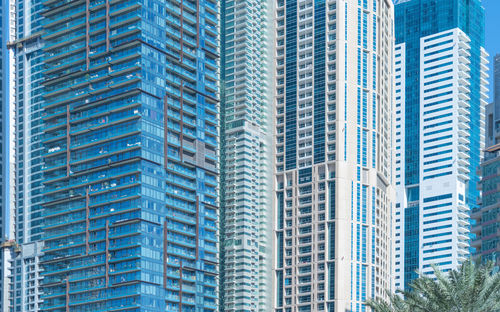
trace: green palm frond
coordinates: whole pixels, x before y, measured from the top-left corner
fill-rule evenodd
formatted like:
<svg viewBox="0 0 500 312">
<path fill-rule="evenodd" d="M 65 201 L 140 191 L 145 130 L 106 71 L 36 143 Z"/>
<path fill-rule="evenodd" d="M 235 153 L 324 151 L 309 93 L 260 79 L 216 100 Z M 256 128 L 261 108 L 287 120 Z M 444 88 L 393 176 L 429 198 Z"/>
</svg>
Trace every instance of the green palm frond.
<svg viewBox="0 0 500 312">
<path fill-rule="evenodd" d="M 488 312 L 496 312 L 500 311 L 500 273 L 495 272 L 493 264 L 477 265 L 470 261 L 466 261 L 459 269 L 444 273 L 440 271 L 437 267 L 433 267 L 434 271 L 434 277 L 423 275 L 413 281 L 411 285 L 411 291 L 406 291 L 398 290 L 396 294 L 387 294 L 389 300 L 385 301 L 379 298 L 375 300 L 369 300 L 366 304 L 375 312 Z"/>
</svg>

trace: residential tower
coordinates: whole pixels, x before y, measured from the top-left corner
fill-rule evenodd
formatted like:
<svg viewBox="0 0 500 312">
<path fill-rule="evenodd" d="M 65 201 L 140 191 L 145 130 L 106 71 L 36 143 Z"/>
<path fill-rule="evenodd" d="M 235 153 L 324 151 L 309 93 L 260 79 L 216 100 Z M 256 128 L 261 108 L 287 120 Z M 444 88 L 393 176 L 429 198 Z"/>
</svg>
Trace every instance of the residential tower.
<svg viewBox="0 0 500 312">
<path fill-rule="evenodd" d="M 276 4 L 275 97 L 275 160 L 274 199 L 275 213 L 274 312 L 301 311 L 366 311 L 365 301 L 370 298 L 385 297 L 385 291 L 391 287 L 391 217 L 394 200 L 393 169 L 393 105 L 392 64 L 394 34 L 393 7 L 392 1 L 369 0 L 349 1 L 278 0 Z"/>
<path fill-rule="evenodd" d="M 221 166 L 221 311 L 270 311 L 271 307 L 271 230 L 272 223 L 270 186 L 272 185 L 271 147 L 270 122 L 271 115 L 270 78 L 271 71 L 270 52 L 269 1 L 263 0 L 229 1 L 222 0 L 221 12 Z"/>
<path fill-rule="evenodd" d="M 394 252 L 395 270 L 394 287 L 406 289 L 418 273 L 433 274 L 433 263 L 443 271 L 455 269 L 470 256 L 470 211 L 477 207 L 479 195 L 478 187 L 479 179 L 478 172 L 485 140 L 485 108 L 487 101 L 487 54 L 484 49 L 484 10 L 479 0 L 466 1 L 462 0 L 413 0 L 395 2 L 396 27 L 395 68 L 396 158 L 396 207 L 394 215 Z"/>
<path fill-rule="evenodd" d="M 219 93 L 218 81 L 219 67 L 219 2 L 210 0 L 159 1 L 123 0 L 54 1 L 46 0 L 43 23 L 44 33 L 44 154 L 44 201 L 43 310 L 60 311 L 214 311 L 218 309 L 218 257 Z"/>
</svg>

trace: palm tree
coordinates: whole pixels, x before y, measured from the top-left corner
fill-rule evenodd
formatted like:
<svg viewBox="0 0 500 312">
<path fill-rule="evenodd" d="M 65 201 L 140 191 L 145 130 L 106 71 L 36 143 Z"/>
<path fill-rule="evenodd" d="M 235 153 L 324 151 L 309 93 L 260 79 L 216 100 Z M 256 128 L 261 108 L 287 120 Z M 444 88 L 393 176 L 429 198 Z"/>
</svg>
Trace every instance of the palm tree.
<svg viewBox="0 0 500 312">
<path fill-rule="evenodd" d="M 447 273 L 443 273 L 434 267 L 435 278 L 423 275 L 416 279 L 411 284 L 411 291 L 406 291 L 398 290 L 396 294 L 388 294 L 389 300 L 387 302 L 380 299 L 374 300 L 369 300 L 366 304 L 375 312 L 491 312 L 496 312 L 500 311 L 500 274 L 495 271 L 492 263 L 478 266 L 471 261 L 467 261 L 457 270 L 453 270 Z"/>
</svg>

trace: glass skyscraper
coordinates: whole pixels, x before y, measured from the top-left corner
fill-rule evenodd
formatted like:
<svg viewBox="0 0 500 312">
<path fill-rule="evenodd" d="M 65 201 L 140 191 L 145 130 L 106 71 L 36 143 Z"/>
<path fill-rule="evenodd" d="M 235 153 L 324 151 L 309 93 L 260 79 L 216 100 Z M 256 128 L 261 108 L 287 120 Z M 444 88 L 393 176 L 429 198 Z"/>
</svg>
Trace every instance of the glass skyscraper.
<svg viewBox="0 0 500 312">
<path fill-rule="evenodd" d="M 44 190 L 43 311 L 214 311 L 218 309 L 218 233 L 219 69 L 218 2 L 210 0 L 191 1 L 121 0 L 54 1 L 46 0 L 44 4 L 44 102 L 43 106 Z"/>
<path fill-rule="evenodd" d="M 486 106 L 486 147 L 490 147 L 500 142 L 500 54 L 497 54 L 493 59 L 493 76 L 492 74 L 493 82 L 493 102 L 492 102 Z"/>
<path fill-rule="evenodd" d="M 482 177 L 480 185 L 482 193 L 481 202 L 479 208 L 474 209 L 472 216 L 476 222 L 472 228 L 473 233 L 476 235 L 471 245 L 475 248 L 475 258 L 482 262 L 486 262 L 490 261 L 494 262 L 497 266 L 500 265 L 500 237 L 499 232 L 500 222 L 498 222 L 498 218 L 500 211 L 498 204 L 500 201 L 500 193 L 497 189 L 500 182 L 500 143 L 487 148 L 485 151 L 485 158 L 481 165 L 481 171 Z"/>
<path fill-rule="evenodd" d="M 41 299 L 40 287 L 40 259 L 42 247 L 42 235 L 43 217 L 42 212 L 43 186 L 42 181 L 43 149 L 42 145 L 43 137 L 43 74 L 44 66 L 43 61 L 44 57 L 42 35 L 42 14 L 43 9 L 42 0 L 12 1 L 15 11 L 13 23 L 15 27 L 15 40 L 10 46 L 15 58 L 14 97 L 16 112 L 14 129 L 15 133 L 15 192 L 16 206 L 14 210 L 15 230 L 15 239 L 18 246 L 15 256 L 12 260 L 12 286 L 11 297 L 14 311 L 39 311 Z"/>
<path fill-rule="evenodd" d="M 495 113 L 496 119 L 500 119 L 500 54 L 496 54 L 493 60 L 494 64 L 493 63 L 494 87 L 493 98 L 495 105 Z"/>
<path fill-rule="evenodd" d="M 269 47 L 270 43 L 268 15 L 268 0 L 227 1 L 223 0 L 221 11 L 221 154 L 221 311 L 231 311 L 266 312 L 271 310 L 271 263 L 272 253 L 270 248 L 271 204 L 269 188 L 272 184 L 270 127 L 271 110 L 269 92 L 270 74 Z"/>
<path fill-rule="evenodd" d="M 14 193 L 15 162 L 14 157 L 14 133 L 12 129 L 14 122 L 15 110 L 12 104 L 14 94 L 13 89 L 14 65 L 13 55 L 9 49 L 9 45 L 14 39 L 15 32 L 12 15 L 14 11 L 10 1 L 6 0 L 0 0 L 0 236 L 0 311 L 9 311 L 14 303 L 11 301 L 12 287 L 12 258 L 15 252 L 14 231 L 14 216 L 13 209 L 15 208 Z"/>
<path fill-rule="evenodd" d="M 14 164 L 12 163 L 13 149 L 13 134 L 11 127 L 13 123 L 14 111 L 11 105 L 13 93 L 12 91 L 13 63 L 12 55 L 8 49 L 9 42 L 13 40 L 13 30 L 10 16 L 13 12 L 10 2 L 6 0 L 0 0 L 0 25 L 1 29 L 0 34 L 0 123 L 0 236 L 0 242 L 13 238 L 13 223 L 11 209 L 13 206 L 13 199 L 10 195 L 13 191 Z"/>
<path fill-rule="evenodd" d="M 0 51 L 0 123 L 1 121 L 0 132 L 1 137 L 0 140 L 2 146 L 0 150 L 0 160 L 2 165 L 0 167 L 1 174 L 0 175 L 0 229 L 0 242 L 2 246 L 0 250 L 0 262 L 2 266 L 0 273 L 0 307 L 2 311 L 9 302 L 7 297 L 9 296 L 4 294 L 9 291 L 5 282 L 8 269 L 8 262 L 4 259 L 8 256 L 9 248 L 3 247 L 5 240 L 5 229 L 7 226 L 8 219 L 6 218 L 7 212 L 5 200 L 6 199 L 5 168 L 6 161 L 5 160 L 4 140 L 6 136 L 5 128 L 6 122 L 4 118 L 5 112 L 5 108 L 8 107 L 8 96 L 6 91 L 8 72 L 8 60 L 5 56 L 7 52 L 3 47 L 6 46 L 5 30 L 8 29 L 8 2 L 2 0 L 0 3 L 0 28 L 0 44 L 1 42 Z"/>
<path fill-rule="evenodd" d="M 472 244 L 474 251 L 474 257 L 478 260 L 484 262 L 491 261 L 498 265 L 500 264 L 500 234 L 499 232 L 500 224 L 497 220 L 500 213 L 498 205 L 500 201 L 500 192 L 498 192 L 498 184 L 500 181 L 500 112 L 500 55 L 497 54 L 494 58 L 493 71 L 494 77 L 494 102 L 489 104 L 486 109 L 487 120 L 486 121 L 486 148 L 484 152 L 484 159 L 481 164 L 481 180 L 480 185 L 481 195 L 480 206 L 475 208 L 472 213 L 472 217 L 475 221 L 472 227 L 472 231 L 475 235 Z"/>
<path fill-rule="evenodd" d="M 1 240 L 3 241 L 6 235 L 5 229 L 8 227 L 6 215 L 7 215 L 7 203 L 8 185 L 5 180 L 9 176 L 4 173 L 8 172 L 8 161 L 6 161 L 8 148 L 4 141 L 7 137 L 8 129 L 8 88 L 8 72 L 9 64 L 7 54 L 8 52 L 6 48 L 8 39 L 5 32 L 8 28 L 8 2 L 3 0 L 2 0 L 0 4 L 1 29 L 0 38 L 1 47 L 0 48 L 0 55 L 1 59 L 0 64 L 0 101 L 0 122 L 1 120 L 0 131 L 1 137 L 0 141 L 2 144 L 0 155 L 1 166 L 0 167 L 0 206 L 0 226 Z"/>
<path fill-rule="evenodd" d="M 403 0 L 395 2 L 396 39 L 395 56 L 396 151 L 396 187 L 397 199 L 394 217 L 395 223 L 395 272 L 394 287 L 406 288 L 417 275 L 417 271 L 430 275 L 433 270 L 430 264 L 436 264 L 443 272 L 455 268 L 468 258 L 470 251 L 470 211 L 477 207 L 479 178 L 477 174 L 485 139 L 485 109 L 487 97 L 487 54 L 484 50 L 484 11 L 479 0 Z"/>
<path fill-rule="evenodd" d="M 16 40 L 12 46 L 15 57 L 15 91 L 16 121 L 15 125 L 16 143 L 16 241 L 20 244 L 41 240 L 42 236 L 41 232 L 43 218 L 41 202 L 42 198 L 42 151 L 43 131 L 42 127 L 43 119 L 43 67 L 43 43 L 41 38 L 42 30 L 42 14 L 43 8 L 41 0 L 33 1 L 16 1 Z"/>
<path fill-rule="evenodd" d="M 277 0 L 276 5 L 276 33 L 275 162 L 274 201 L 275 211 L 274 312 L 307 311 L 365 311 L 364 301 L 374 297 L 385 297 L 385 290 L 391 287 L 391 218 L 394 196 L 392 155 L 393 141 L 393 97 L 392 93 L 393 19 L 393 1 L 368 0 L 348 1 Z"/>
</svg>

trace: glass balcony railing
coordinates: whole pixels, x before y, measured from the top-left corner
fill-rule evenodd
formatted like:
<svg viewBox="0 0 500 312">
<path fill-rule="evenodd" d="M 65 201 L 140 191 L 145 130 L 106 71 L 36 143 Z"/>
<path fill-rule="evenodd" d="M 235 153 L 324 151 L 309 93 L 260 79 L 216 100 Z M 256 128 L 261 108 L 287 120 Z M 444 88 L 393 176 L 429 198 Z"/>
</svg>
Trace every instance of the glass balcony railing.
<svg viewBox="0 0 500 312">
<path fill-rule="evenodd" d="M 191 235 L 195 235 L 196 233 L 195 229 L 186 225 L 182 225 L 181 223 L 176 224 L 168 223 L 167 227 L 169 230 L 173 230 L 179 232 L 186 233 Z"/>
<path fill-rule="evenodd" d="M 140 194 L 139 189 L 138 187 L 131 187 L 133 188 L 124 189 L 111 192 L 100 195 L 94 197 L 92 201 L 92 205 L 104 204 L 109 202 L 119 200 L 117 199 L 123 200 Z"/>
<path fill-rule="evenodd" d="M 84 244 L 85 240 L 83 236 L 70 236 L 72 237 L 67 237 L 59 239 L 60 240 L 49 241 L 45 242 L 45 246 L 44 251 L 45 252 L 56 249 L 65 248 L 75 245 Z"/>
<path fill-rule="evenodd" d="M 46 29 L 46 33 L 47 34 L 42 37 L 44 38 L 48 37 L 48 34 L 50 34 L 50 37 L 57 36 L 61 35 L 56 33 L 63 31 L 65 31 L 64 32 L 75 26 L 82 24 L 82 26 L 85 22 L 85 17 L 83 16 L 78 18 L 70 20 L 69 21 L 65 23 L 61 23 L 54 26 Z"/>
<path fill-rule="evenodd" d="M 207 7 L 213 11 L 216 12 L 218 12 L 218 9 L 216 4 L 209 1 L 205 1 L 204 3 L 206 7 Z"/>
<path fill-rule="evenodd" d="M 57 60 L 51 63 L 47 62 L 46 61 L 46 65 L 48 68 L 47 72 L 51 71 L 55 71 L 64 67 L 74 65 L 72 64 L 84 60 L 86 56 L 86 52 L 82 52 L 74 55 L 70 57 L 57 59 Z"/>
<path fill-rule="evenodd" d="M 91 34 L 97 31 L 102 31 L 106 29 L 106 21 L 102 21 L 100 22 L 91 24 L 89 29 L 89 33 L 91 33 Z"/>
<path fill-rule="evenodd" d="M 197 11 L 196 4 L 192 2 L 188 1 L 183 1 L 182 3 L 184 7 L 189 8 L 191 12 L 195 12 Z"/>
<path fill-rule="evenodd" d="M 138 4 L 136 0 L 131 0 L 127 1 L 114 4 L 111 5 L 110 9 L 110 13 L 113 13 L 122 9 L 134 6 L 138 6 Z"/>
<path fill-rule="evenodd" d="M 102 172 L 78 177 L 69 181 L 71 182 L 56 182 L 46 186 L 45 193 L 50 192 L 55 192 L 63 189 L 78 188 L 86 184 L 94 183 L 89 189 L 92 192 L 96 192 L 105 189 L 111 188 L 117 186 L 118 184 L 123 185 L 127 185 L 134 182 L 137 178 L 137 174 L 138 168 L 133 168 L 136 166 L 125 166 Z M 114 175 L 127 175 L 118 179 L 109 179 Z M 104 182 L 95 184 L 95 181 L 101 180 L 107 177 L 108 179 L 104 181 Z"/>
<path fill-rule="evenodd" d="M 141 17 L 140 13 L 141 14 L 139 10 L 135 10 L 125 14 L 114 16 L 110 18 L 110 27 L 112 27 L 115 25 L 125 22 L 140 18 Z"/>
<path fill-rule="evenodd" d="M 133 95 L 128 97 L 115 101 L 92 107 L 85 110 L 74 112 L 71 113 L 71 122 L 74 123 L 102 114 L 103 112 L 107 112 L 119 109 L 120 108 L 134 105 L 139 103 L 141 99 L 141 96 Z M 79 127 L 78 123 L 75 127 Z M 135 115 L 135 108 L 134 110 L 133 110 Z"/>
<path fill-rule="evenodd" d="M 167 236 L 169 241 L 174 241 L 174 242 L 179 244 L 186 245 L 189 247 L 194 247 L 196 246 L 196 242 L 194 238 L 187 236 L 182 235 L 174 233 L 175 232 L 169 232 Z"/>
<path fill-rule="evenodd" d="M 65 10 L 58 12 L 55 14 L 45 17 L 44 22 L 44 26 L 48 28 L 50 27 L 50 25 L 56 22 L 69 18 L 74 18 L 74 17 L 85 13 L 86 7 L 85 9 L 85 4 L 83 4 L 70 8 L 69 10 Z"/>
<path fill-rule="evenodd" d="M 139 24 L 132 24 L 130 25 L 126 25 L 115 29 L 110 32 L 110 39 L 117 38 L 115 37 L 121 36 L 119 37 L 128 35 L 129 32 L 136 31 L 140 31 L 141 29 Z"/>
<path fill-rule="evenodd" d="M 47 73 L 45 74 L 46 78 L 46 79 L 51 80 L 51 79 L 60 78 L 60 77 L 84 70 L 86 68 L 86 64 L 84 63 L 82 63 L 82 64 L 74 66 L 72 66 L 63 70 L 60 70 L 56 72 L 51 74 Z"/>
<path fill-rule="evenodd" d="M 187 11 L 183 11 L 183 18 L 186 22 L 186 20 L 193 25 L 196 25 L 197 23 L 197 17 L 193 14 Z"/>
<path fill-rule="evenodd" d="M 67 227 L 62 229 L 58 229 L 57 231 L 53 230 L 50 231 L 45 233 L 44 239 L 48 241 L 51 240 L 56 239 L 60 239 L 68 235 L 76 234 L 77 233 L 85 231 L 85 227 L 79 226 L 81 227 L 76 227 L 72 224 L 70 228 Z M 84 220 L 83 218 L 82 221 Z"/>
<path fill-rule="evenodd" d="M 52 121 L 49 123 L 51 123 L 50 127 L 53 127 L 52 123 L 53 124 L 57 124 L 61 122 L 62 120 L 66 120 L 64 119 L 58 119 L 55 121 L 51 120 L 51 119 L 55 117 L 60 117 L 61 114 L 66 113 L 67 109 L 65 106 L 60 106 L 62 107 L 57 107 L 48 109 L 41 113 L 45 121 L 50 120 Z"/>
<path fill-rule="evenodd" d="M 70 54 L 74 51 L 84 48 L 86 45 L 84 41 L 80 41 L 75 43 L 68 46 L 65 46 L 55 50 L 51 50 L 50 52 L 46 52 L 45 54 L 46 58 L 45 62 L 51 62 L 52 60 L 65 55 Z"/>
<path fill-rule="evenodd" d="M 85 202 L 83 201 L 72 201 L 74 202 L 69 202 L 61 204 L 57 204 L 46 208 L 43 212 L 43 216 L 45 217 L 49 217 L 57 214 L 66 213 L 71 213 L 69 212 L 80 210 L 85 208 Z"/>
<path fill-rule="evenodd" d="M 85 104 L 103 100 L 114 95 L 123 94 L 128 91 L 136 89 L 139 85 L 138 83 L 134 83 L 123 87 L 114 89 L 97 94 L 91 96 L 87 96 L 84 100 L 81 100 L 80 104 Z M 86 92 L 82 89 L 79 91 L 75 91 L 62 95 L 56 97 L 46 101 L 45 105 L 47 106 L 60 105 L 67 102 L 72 101 L 75 105 L 75 99 L 83 96 Z M 86 88 L 87 92 L 89 89 L 87 86 Z M 96 92 L 94 89 L 92 93 Z M 131 80 L 135 78 L 133 76 Z"/>
<path fill-rule="evenodd" d="M 101 5 L 105 4 L 105 0 L 92 0 L 89 6 L 90 9 L 91 7 L 91 9 Z"/>
<path fill-rule="evenodd" d="M 70 213 L 62 215 L 59 215 L 51 217 L 46 217 L 44 223 L 44 227 L 48 228 L 49 227 L 53 227 L 59 225 L 63 223 L 76 223 L 79 221 L 84 220 L 86 216 L 85 211 L 81 210 Z M 74 224 L 72 230 L 75 230 L 77 232 L 85 228 L 83 224 Z M 49 233 L 53 234 L 57 234 L 58 230 L 54 230 Z"/>
<path fill-rule="evenodd" d="M 169 23 L 176 25 L 178 27 L 180 27 L 181 26 L 180 21 L 178 18 L 171 15 L 169 15 L 166 17 L 166 21 Z"/>
<path fill-rule="evenodd" d="M 62 44 L 66 45 L 70 43 L 74 40 L 78 38 L 83 39 L 83 38 L 86 34 L 86 32 L 84 28 L 83 30 L 79 30 L 75 32 L 72 32 L 60 37 L 58 37 L 55 39 L 48 40 L 46 41 L 44 46 L 44 50 L 47 51 L 51 50 L 53 47 L 62 43 Z"/>
<path fill-rule="evenodd" d="M 49 141 L 57 140 L 62 139 L 66 137 L 66 129 L 62 129 L 54 132 L 49 133 L 45 133 L 42 137 L 42 143 L 46 143 Z"/>
<path fill-rule="evenodd" d="M 182 27 L 183 29 L 188 31 L 189 32 L 193 35 L 196 35 L 197 33 L 197 32 L 196 28 L 188 24 L 183 24 Z M 184 2 L 185 5 L 188 2 Z"/>
<path fill-rule="evenodd" d="M 169 215 L 169 217 L 172 217 L 173 219 L 181 221 L 187 224 L 194 225 L 196 224 L 196 221 L 195 216 L 190 215 L 185 213 L 183 213 L 179 210 L 175 211 L 170 210 L 172 211 Z"/>
<path fill-rule="evenodd" d="M 106 11 L 104 10 L 98 10 L 90 13 L 89 20 L 91 22 L 103 17 L 106 15 Z M 95 5 L 97 6 L 101 4 L 101 3 L 97 4 Z M 99 0 L 102 1 L 106 1 L 104 0 Z"/>
<path fill-rule="evenodd" d="M 119 126 L 115 126 L 99 130 L 94 133 L 89 134 L 85 134 L 78 136 L 74 137 L 71 141 L 71 148 L 79 147 L 103 141 L 107 141 L 111 140 L 116 137 L 128 134 L 132 134 L 135 132 L 140 131 L 140 127 L 135 123 L 131 124 L 123 124 Z"/>
</svg>

